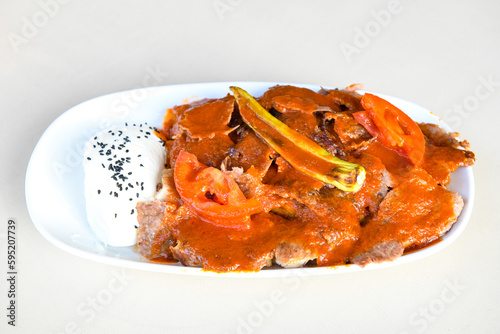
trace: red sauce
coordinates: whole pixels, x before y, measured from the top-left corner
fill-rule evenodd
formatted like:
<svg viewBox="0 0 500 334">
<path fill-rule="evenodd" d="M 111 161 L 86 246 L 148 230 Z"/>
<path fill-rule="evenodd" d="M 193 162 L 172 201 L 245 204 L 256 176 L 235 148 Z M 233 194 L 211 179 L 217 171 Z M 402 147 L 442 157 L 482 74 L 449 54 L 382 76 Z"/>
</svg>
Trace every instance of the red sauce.
<svg viewBox="0 0 500 334">
<path fill-rule="evenodd" d="M 437 244 L 442 241 L 442 238 L 436 238 L 436 239 L 430 242 L 418 246 L 414 245 L 409 247 L 404 250 L 404 255 L 411 254 L 423 249 Z"/>
<path fill-rule="evenodd" d="M 447 182 L 450 172 L 460 166 L 467 165 L 464 151 L 449 147 L 426 146 L 425 160 L 421 166 L 412 166 L 396 152 L 387 148 L 368 135 L 358 136 L 353 133 L 327 133 L 329 137 L 345 140 L 353 137 L 353 145 L 338 154 L 344 159 L 361 165 L 368 171 L 364 186 L 357 193 L 350 193 L 331 188 L 293 168 L 239 120 L 234 133 L 230 133 L 228 124 L 238 117 L 227 117 L 228 106 L 235 102 L 229 96 L 221 102 L 195 108 L 203 124 L 198 123 L 188 107 L 175 107 L 163 133 L 172 141 L 168 159 L 172 168 L 181 149 L 197 156 L 198 160 L 205 165 L 220 168 L 224 160 L 227 168 L 240 167 L 244 174 L 236 179 L 247 198 L 256 197 L 264 204 L 265 210 L 251 217 L 251 228 L 242 230 L 223 227 L 202 220 L 185 204 L 164 218 L 175 244 L 182 246 L 182 254 L 205 269 L 219 272 L 232 271 L 255 271 L 271 263 L 277 253 L 277 248 L 284 243 L 300 245 L 299 249 L 320 266 L 336 265 L 350 263 L 355 255 L 368 251 L 382 241 L 395 240 L 401 243 L 408 253 L 436 243 L 445 230 L 456 218 L 454 210 L 456 196 L 441 186 Z M 270 110 L 275 102 L 289 109 L 305 109 L 303 113 L 299 110 L 289 111 L 278 117 L 313 139 L 319 133 L 333 130 L 323 127 L 322 113 L 313 111 L 315 105 L 325 106 L 336 112 L 354 106 L 345 112 L 344 125 L 337 127 L 336 131 L 352 131 L 350 113 L 359 107 L 359 98 L 351 93 L 320 94 L 307 90 L 286 86 L 268 91 L 259 101 Z M 308 161 L 314 162 L 312 169 L 326 173 L 331 166 L 309 156 L 310 152 L 297 149 L 292 141 L 280 143 L 289 151 L 295 151 L 294 161 L 307 165 Z M 271 138 L 274 131 L 263 126 Z M 340 102 L 346 96 L 345 104 Z M 169 261 L 163 259 L 152 261 Z M 348 146 L 344 141 L 341 145 Z"/>
<path fill-rule="evenodd" d="M 149 261 L 154 263 L 165 264 L 170 264 L 179 262 L 177 260 L 164 257 L 158 257 L 156 258 L 150 259 Z"/>
</svg>

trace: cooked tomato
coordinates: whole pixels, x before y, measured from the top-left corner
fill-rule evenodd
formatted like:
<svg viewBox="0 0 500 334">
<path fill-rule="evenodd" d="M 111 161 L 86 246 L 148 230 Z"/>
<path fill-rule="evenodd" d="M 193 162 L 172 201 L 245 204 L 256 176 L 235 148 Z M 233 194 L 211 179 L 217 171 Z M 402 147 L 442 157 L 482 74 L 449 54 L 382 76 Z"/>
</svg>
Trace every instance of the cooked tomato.
<svg viewBox="0 0 500 334">
<path fill-rule="evenodd" d="M 362 98 L 361 103 L 365 111 L 356 112 L 353 115 L 357 122 L 364 126 L 367 131 L 373 136 L 377 138 L 384 146 L 394 150 L 407 159 L 411 164 L 416 165 L 420 164 L 424 156 L 425 148 L 425 139 L 418 125 L 407 115 L 402 111 L 387 101 L 372 94 L 366 93 Z"/>
<path fill-rule="evenodd" d="M 254 198 L 250 199 L 246 198 L 233 178 L 229 175 L 215 168 L 206 166 L 200 163 L 195 156 L 185 151 L 181 151 L 178 156 L 175 164 L 174 173 L 174 179 L 176 188 L 183 201 L 203 220 L 222 226 L 238 228 L 250 228 L 250 215 L 261 211 L 261 206 L 258 200 Z"/>
</svg>

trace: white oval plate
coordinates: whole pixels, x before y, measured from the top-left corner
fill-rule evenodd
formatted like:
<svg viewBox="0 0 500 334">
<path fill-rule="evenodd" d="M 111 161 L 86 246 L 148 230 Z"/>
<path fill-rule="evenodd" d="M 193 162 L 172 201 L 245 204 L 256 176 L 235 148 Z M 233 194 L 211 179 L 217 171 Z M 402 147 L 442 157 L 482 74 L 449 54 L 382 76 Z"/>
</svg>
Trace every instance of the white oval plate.
<svg viewBox="0 0 500 334">
<path fill-rule="evenodd" d="M 330 267 L 312 267 L 292 269 L 270 268 L 254 273 L 232 273 L 218 274 L 176 264 L 161 264 L 149 262 L 134 251 L 133 247 L 107 247 L 96 239 L 87 222 L 83 184 L 84 174 L 81 162 L 84 144 L 95 133 L 116 124 L 146 122 L 150 125 L 160 127 L 166 108 L 201 98 L 218 98 L 226 95 L 231 85 L 239 86 L 255 96 L 259 96 L 270 87 L 281 83 L 259 82 L 222 82 L 178 85 L 144 88 L 105 95 L 82 103 L 68 110 L 54 121 L 41 137 L 32 154 L 27 170 L 25 191 L 28 210 L 35 227 L 47 240 L 64 251 L 88 259 L 108 264 L 136 269 L 169 273 L 213 276 L 262 277 L 274 277 L 296 275 L 313 275 L 364 271 L 376 268 L 383 268 L 420 259 L 440 251 L 454 241 L 463 231 L 470 217 L 474 199 L 474 182 L 472 168 L 459 168 L 452 176 L 449 188 L 463 196 L 465 203 L 462 213 L 453 227 L 442 239 L 439 243 L 403 256 L 395 261 L 369 265 L 363 268 L 353 265 Z M 433 114 L 423 107 L 401 99 L 378 94 L 400 108 L 416 121 L 434 123 L 450 131 L 451 129 Z M 319 90 L 321 86 L 294 84 L 293 85 Z"/>
</svg>

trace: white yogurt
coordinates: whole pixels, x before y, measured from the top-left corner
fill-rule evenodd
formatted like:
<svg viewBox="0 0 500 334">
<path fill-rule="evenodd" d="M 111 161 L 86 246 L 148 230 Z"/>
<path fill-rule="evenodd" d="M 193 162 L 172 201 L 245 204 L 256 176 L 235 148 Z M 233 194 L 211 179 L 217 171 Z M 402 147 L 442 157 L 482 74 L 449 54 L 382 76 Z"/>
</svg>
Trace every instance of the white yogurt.
<svg viewBox="0 0 500 334">
<path fill-rule="evenodd" d="M 156 192 L 157 184 L 161 183 L 161 176 L 166 159 L 166 152 L 163 141 L 154 134 L 154 129 L 146 124 L 126 124 L 122 126 L 116 126 L 97 133 L 85 144 L 83 163 L 85 174 L 85 191 L 87 216 L 90 226 L 98 238 L 105 244 L 118 247 L 135 245 L 137 241 L 137 214 L 135 209 L 137 202 L 151 200 Z"/>
</svg>

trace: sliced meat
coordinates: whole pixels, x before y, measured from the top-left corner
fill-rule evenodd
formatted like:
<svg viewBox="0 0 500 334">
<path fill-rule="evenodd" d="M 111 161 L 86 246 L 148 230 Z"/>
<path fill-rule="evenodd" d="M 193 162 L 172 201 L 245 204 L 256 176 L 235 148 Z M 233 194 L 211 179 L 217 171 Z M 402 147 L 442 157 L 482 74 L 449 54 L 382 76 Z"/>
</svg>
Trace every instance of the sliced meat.
<svg viewBox="0 0 500 334">
<path fill-rule="evenodd" d="M 285 268 L 294 268 L 301 267 L 309 261 L 315 259 L 317 255 L 308 250 L 302 245 L 296 243 L 282 242 L 276 247 L 275 252 L 275 262 L 281 266 Z"/>
<path fill-rule="evenodd" d="M 189 104 L 178 106 L 168 110 L 165 123 L 167 127 L 164 131 L 167 137 L 175 140 L 170 146 L 168 159 L 170 166 L 174 166 L 176 158 L 181 150 L 185 150 L 196 156 L 201 163 L 209 166 L 218 168 L 229 151 L 234 144 L 229 135 L 236 127 L 229 127 L 235 108 L 235 98 L 229 95 L 225 98 L 199 101 Z"/>
<path fill-rule="evenodd" d="M 362 267 L 370 263 L 379 263 L 389 261 L 393 261 L 403 255 L 405 248 L 401 242 L 396 240 L 389 240 L 387 241 L 382 241 L 369 250 L 358 254 L 353 257 L 352 262 Z M 462 197 L 456 193 L 452 193 L 453 210 L 453 214 L 458 217 L 463 207 L 464 203 Z M 451 221 L 447 224 L 443 224 L 441 229 L 438 230 L 439 237 L 444 236 L 449 229 L 453 226 L 454 221 Z"/>
<path fill-rule="evenodd" d="M 345 157 L 344 145 L 340 141 L 336 135 L 332 135 L 332 133 L 323 130 L 312 134 L 312 139 L 321 146 L 327 151 L 331 154 L 338 157 Z M 322 128 L 321 124 L 319 128 Z"/>
<path fill-rule="evenodd" d="M 181 200 L 175 188 L 173 174 L 173 169 L 165 169 L 162 173 L 162 183 L 161 187 L 155 196 L 155 200 L 143 202 L 139 202 L 136 207 L 138 218 L 138 250 L 140 254 L 149 259 L 164 257 L 162 258 L 172 259 L 172 254 L 170 250 L 170 246 L 176 243 L 165 221 L 175 219 L 176 211 L 180 204 Z"/>
<path fill-rule="evenodd" d="M 251 252 L 248 256 L 247 261 L 233 261 L 230 255 L 226 257 L 226 253 L 222 248 L 220 252 L 225 255 L 207 254 L 201 249 L 192 246 L 188 243 L 178 242 L 177 245 L 170 247 L 174 257 L 176 259 L 184 266 L 197 267 L 202 267 L 207 270 L 227 271 L 258 271 L 264 267 L 272 265 L 272 260 L 274 256 L 274 252 L 270 252 L 263 254 L 258 254 L 255 258 Z M 218 264 L 214 268 L 214 260 Z"/>
<path fill-rule="evenodd" d="M 423 163 L 423 167 L 440 185 L 447 185 L 450 180 L 450 174 L 455 171 L 458 167 L 471 166 L 475 163 L 475 157 L 474 153 L 468 150 L 470 144 L 466 141 L 457 141 L 459 135 L 457 132 L 449 133 L 435 124 L 419 123 L 419 126 L 425 137 L 426 141 L 426 149 Z"/>
<path fill-rule="evenodd" d="M 369 250 L 362 253 L 358 254 L 352 258 L 352 262 L 362 267 L 370 263 L 377 263 L 389 261 L 393 261 L 403 255 L 404 249 L 403 245 L 399 241 L 395 240 L 391 240 L 387 241 L 384 241 L 377 244 Z"/>
<path fill-rule="evenodd" d="M 361 100 L 362 96 L 356 92 L 350 89 L 342 90 L 336 89 L 334 90 L 322 90 L 322 93 L 331 99 L 336 102 L 336 103 L 342 111 L 357 111 L 364 110 L 361 104 Z"/>
<path fill-rule="evenodd" d="M 401 244 L 403 248 L 418 247 L 424 246 L 444 235 L 452 226 L 461 212 L 463 205 L 463 200 L 461 196 L 442 187 L 429 175 L 422 168 L 417 168 L 408 175 L 408 179 L 389 192 L 380 205 L 378 212 L 362 229 L 360 243 L 357 247 L 352 258 L 354 262 L 358 255 L 363 258 L 362 254 L 384 249 L 384 243 L 395 241 Z"/>
<path fill-rule="evenodd" d="M 296 170 L 285 160 L 281 157 L 277 157 L 275 160 L 275 164 L 276 168 L 270 169 L 263 181 L 267 186 L 266 191 L 267 194 L 275 194 L 285 198 L 291 198 L 305 204 L 313 204 L 318 201 L 312 197 L 320 191 L 318 190 L 324 187 L 323 183 L 304 174 Z M 312 203 L 308 202 L 312 200 Z"/>
<path fill-rule="evenodd" d="M 214 270 L 219 272 L 236 271 L 257 271 L 270 264 L 274 256 L 274 249 L 277 243 L 271 236 L 273 223 L 269 218 L 269 214 L 256 214 L 259 218 L 253 216 L 251 230 L 241 230 L 228 227 L 221 227 L 215 228 L 212 223 L 203 221 L 193 214 L 186 205 L 182 205 L 177 211 L 175 217 L 167 222 L 169 228 L 178 243 L 170 248 L 175 258 L 185 265 L 200 266 L 207 270 Z"/>
<path fill-rule="evenodd" d="M 322 221 L 322 224 L 315 223 L 320 226 L 321 236 L 326 240 L 328 247 L 328 251 L 320 254 L 316 261 L 319 266 L 343 264 L 347 262 L 349 257 L 352 253 L 359 239 L 361 228 L 357 216 L 358 212 L 349 196 L 345 196 L 337 189 L 327 188 L 323 188 L 321 195 L 326 196 L 321 205 L 316 205 L 311 208 L 317 215 L 317 220 Z M 332 194 L 329 196 L 324 193 L 327 191 Z M 324 205 L 325 201 L 329 205 Z"/>
<path fill-rule="evenodd" d="M 272 148 L 261 139 L 251 130 L 246 130 L 242 135 L 241 139 L 229 152 L 227 163 L 227 169 L 238 167 L 243 168 L 243 171 L 246 171 L 253 166 L 258 172 L 260 179 L 262 179 L 267 172 L 277 154 Z"/>
<path fill-rule="evenodd" d="M 378 215 L 374 218 L 374 222 L 382 225 L 382 231 L 396 234 L 405 248 L 413 246 L 422 246 L 433 241 L 450 229 L 460 213 L 463 206 L 463 200 L 461 196 L 437 184 L 437 182 L 423 170 L 417 169 L 410 176 L 408 180 L 391 191 L 380 205 Z"/>
<path fill-rule="evenodd" d="M 300 99 L 304 101 L 311 101 L 320 107 L 327 107 L 334 111 L 340 111 L 338 103 L 333 99 L 329 97 L 315 92 L 309 89 L 305 88 L 284 85 L 284 86 L 277 85 L 277 86 L 272 87 L 263 94 L 258 100 L 261 105 L 269 111 L 273 107 L 275 98 L 283 96 L 293 96 Z M 283 98 L 278 98 L 278 103 L 281 99 L 282 103 L 284 98 Z"/>
<path fill-rule="evenodd" d="M 169 158 L 170 166 L 174 166 L 178 155 L 182 149 L 183 150 L 195 155 L 202 164 L 212 167 L 219 168 L 222 162 L 229 153 L 234 144 L 227 134 L 214 134 L 214 137 L 201 140 L 189 138 L 186 134 L 182 134 L 179 138 L 175 140 L 169 153 Z"/>
<path fill-rule="evenodd" d="M 277 96 L 272 99 L 272 107 L 281 113 L 285 113 L 295 111 L 297 111 L 308 114 L 311 114 L 315 112 L 332 112 L 332 108 L 325 106 L 321 106 L 317 104 L 309 98 L 304 98 L 288 95 L 283 95 L 281 96 Z"/>
<path fill-rule="evenodd" d="M 379 205 L 387 194 L 390 188 L 394 187 L 395 183 L 391 175 L 387 170 L 379 158 L 367 153 L 362 153 L 360 157 L 355 159 L 351 159 L 350 162 L 356 163 L 362 165 L 365 169 L 367 171 L 364 183 L 361 189 L 354 194 L 355 202 L 360 214 L 358 219 L 363 220 L 368 216 L 374 216 L 378 211 Z"/>
<path fill-rule="evenodd" d="M 177 205 L 155 200 L 154 201 L 144 202 L 139 202 L 136 207 L 138 215 L 138 242 L 137 244 L 139 253 L 148 259 L 152 259 L 161 257 L 169 259 L 172 259 L 172 254 L 169 248 L 175 241 L 166 224 L 164 218 L 173 215 Z"/>
<path fill-rule="evenodd" d="M 470 145 L 466 140 L 459 142 L 457 139 L 460 133 L 456 132 L 448 132 L 435 124 L 427 123 L 418 123 L 421 130 L 425 137 L 427 143 L 434 146 L 446 147 L 457 148 L 461 147 L 465 149 L 469 149 Z"/>
<path fill-rule="evenodd" d="M 357 154 L 355 155 L 366 153 L 376 157 L 380 159 L 382 163 L 390 174 L 395 184 L 398 184 L 406 179 L 407 175 L 414 167 L 405 158 L 400 155 L 395 151 L 388 148 L 379 142 L 375 136 L 369 140 L 362 142 L 360 146 L 352 153 Z"/>
<path fill-rule="evenodd" d="M 426 145 L 425 154 L 422 166 L 440 185 L 447 185 L 450 181 L 450 174 L 455 171 L 459 167 L 463 167 L 472 166 L 475 161 L 474 153 L 465 150 L 444 146 L 440 146 Z"/>
<path fill-rule="evenodd" d="M 234 109 L 235 101 L 232 96 L 228 96 L 228 97 L 205 103 L 204 104 L 192 107 L 184 111 L 184 116 L 180 124 L 180 128 L 184 130 L 190 138 L 202 139 L 205 138 L 212 138 L 217 135 L 227 135 L 235 129 L 229 127 L 229 123 L 231 119 Z"/>
<path fill-rule="evenodd" d="M 203 262 L 203 257 L 195 252 L 192 248 L 187 245 L 183 244 L 182 242 L 178 242 L 177 245 L 170 247 L 170 249 L 175 259 L 177 259 L 182 265 L 187 266 L 194 267 L 198 267 L 202 266 Z"/>
<path fill-rule="evenodd" d="M 164 117 L 163 128 L 161 131 L 167 139 L 175 139 L 179 137 L 183 133 L 183 129 L 179 126 L 181 122 L 184 118 L 186 111 L 213 100 L 206 99 L 202 99 L 197 101 L 176 106 L 172 108 L 167 109 Z"/>
<path fill-rule="evenodd" d="M 363 126 L 356 122 L 356 121 L 351 115 L 344 113 L 340 113 L 336 114 L 329 114 L 324 116 L 334 120 L 333 126 L 333 130 L 347 150 L 352 150 L 356 148 L 363 142 L 371 138 L 372 137 L 366 130 Z"/>
<path fill-rule="evenodd" d="M 299 111 L 290 111 L 281 115 L 277 117 L 280 120 L 292 129 L 293 129 L 307 137 L 314 140 L 314 135 L 319 132 L 318 123 L 317 117 L 313 114 L 305 114 Z"/>
<path fill-rule="evenodd" d="M 444 234 L 450 230 L 460 214 L 465 204 L 462 196 L 457 193 L 453 192 L 451 192 L 452 199 L 451 200 L 453 204 L 453 217 L 455 218 L 450 219 L 448 224 L 444 225 L 442 229 L 440 231 L 440 237 L 444 236 Z"/>
</svg>

